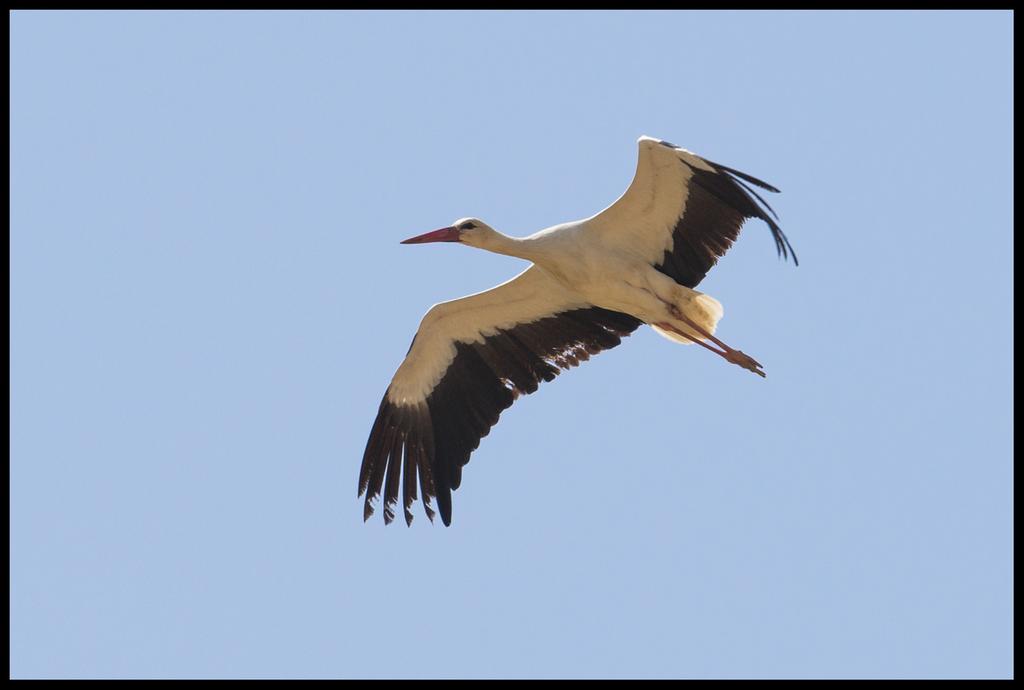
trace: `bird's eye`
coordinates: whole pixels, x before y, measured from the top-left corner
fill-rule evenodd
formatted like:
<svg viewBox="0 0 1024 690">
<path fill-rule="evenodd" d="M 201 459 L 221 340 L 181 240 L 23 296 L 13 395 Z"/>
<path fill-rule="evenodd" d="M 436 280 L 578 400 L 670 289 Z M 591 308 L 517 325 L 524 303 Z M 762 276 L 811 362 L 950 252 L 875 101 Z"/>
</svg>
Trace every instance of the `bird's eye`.
<svg viewBox="0 0 1024 690">
<path fill-rule="evenodd" d="M 464 230 L 473 229 L 477 227 L 475 223 L 471 222 L 466 222 L 466 223 L 461 224 L 460 229 Z"/>
</svg>

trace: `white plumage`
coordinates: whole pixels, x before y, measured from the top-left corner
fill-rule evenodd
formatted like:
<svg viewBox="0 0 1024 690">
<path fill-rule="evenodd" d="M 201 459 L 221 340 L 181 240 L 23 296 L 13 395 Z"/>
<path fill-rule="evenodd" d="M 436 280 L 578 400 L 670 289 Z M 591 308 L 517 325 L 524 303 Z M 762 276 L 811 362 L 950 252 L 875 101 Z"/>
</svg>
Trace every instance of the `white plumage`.
<svg viewBox="0 0 1024 690">
<path fill-rule="evenodd" d="M 373 513 L 372 500 L 384 489 L 386 523 L 392 520 L 401 484 L 406 522 L 410 523 L 418 485 L 428 517 L 434 517 L 430 501 L 435 498 L 445 524 L 451 521 L 451 491 L 461 484 L 461 471 L 481 439 L 518 394 L 533 392 L 541 380 L 552 380 L 560 371 L 612 346 L 645 322 L 675 342 L 696 343 L 764 377 L 760 364 L 712 335 L 723 312 L 718 301 L 693 289 L 734 241 L 745 218 L 759 218 L 769 225 L 781 257 L 793 253 L 782 231 L 759 203 L 772 210 L 745 181 L 773 192 L 778 190 L 752 177 L 656 139 L 640 137 L 637 171 L 627 191 L 609 207 L 589 219 L 554 226 L 525 238 L 507 237 L 476 218 L 461 219 L 451 226 L 404 241 L 408 243 L 451 241 L 530 260 L 533 264 L 516 277 L 490 290 L 436 305 L 425 314 L 411 346 L 385 394 L 367 444 L 360 473 L 359 494 L 366 493 L 364 519 Z"/>
<path fill-rule="evenodd" d="M 490 290 L 435 305 L 425 315 L 416 334 L 416 340 L 393 378 L 387 393 L 388 400 L 396 404 L 414 404 L 425 401 L 455 357 L 455 342 L 479 342 L 502 331 L 563 311 L 588 306 L 586 300 L 564 289 L 548 274 L 536 266 L 531 266 L 514 278 Z"/>
</svg>

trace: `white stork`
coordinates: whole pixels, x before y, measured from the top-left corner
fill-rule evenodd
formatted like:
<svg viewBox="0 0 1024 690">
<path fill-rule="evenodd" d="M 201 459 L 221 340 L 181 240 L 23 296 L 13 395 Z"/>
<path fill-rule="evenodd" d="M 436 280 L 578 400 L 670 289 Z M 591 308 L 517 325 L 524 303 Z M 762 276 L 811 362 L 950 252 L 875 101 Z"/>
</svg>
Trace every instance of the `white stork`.
<svg viewBox="0 0 1024 690">
<path fill-rule="evenodd" d="M 364 521 L 373 513 L 373 500 L 384 490 L 384 523 L 393 521 L 401 487 L 406 524 L 411 524 L 418 483 L 427 517 L 433 521 L 433 499 L 446 526 L 451 522 L 451 491 L 460 487 L 462 469 L 481 440 L 520 393 L 533 393 L 540 383 L 606 349 L 614 347 L 645 322 L 665 337 L 685 344 L 694 342 L 763 377 L 761 364 L 712 335 L 723 312 L 719 301 L 694 289 L 735 240 L 744 221 L 753 217 L 768 223 L 780 256 L 797 258 L 779 226 L 758 202 L 774 216 L 775 212 L 745 181 L 775 193 L 775 188 L 751 176 L 707 160 L 668 142 L 641 136 L 636 173 L 627 191 L 609 207 L 589 219 L 554 226 L 524 238 L 507 237 L 476 218 L 460 219 L 450 226 L 406 240 L 402 243 L 455 242 L 532 261 L 532 265 L 516 277 L 489 290 L 433 306 L 423 318 L 407 354 L 386 391 L 368 439 L 360 471 L 359 496 L 365 492 Z"/>
</svg>

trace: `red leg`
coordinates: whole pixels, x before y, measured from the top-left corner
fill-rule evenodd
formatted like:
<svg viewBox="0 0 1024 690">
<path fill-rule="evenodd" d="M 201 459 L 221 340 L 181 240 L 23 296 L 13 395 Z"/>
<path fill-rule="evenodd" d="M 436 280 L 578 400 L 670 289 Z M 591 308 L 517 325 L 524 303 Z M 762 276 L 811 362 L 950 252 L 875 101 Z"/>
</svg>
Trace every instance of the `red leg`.
<svg viewBox="0 0 1024 690">
<path fill-rule="evenodd" d="M 687 339 L 721 356 L 728 361 L 763 377 L 767 376 L 762 370 L 762 365 L 752 358 L 741 351 L 732 348 L 706 331 L 680 312 L 679 318 L 692 328 L 724 349 L 721 351 L 667 323 L 659 323 L 655 324 L 660 328 L 667 330 Z"/>
</svg>

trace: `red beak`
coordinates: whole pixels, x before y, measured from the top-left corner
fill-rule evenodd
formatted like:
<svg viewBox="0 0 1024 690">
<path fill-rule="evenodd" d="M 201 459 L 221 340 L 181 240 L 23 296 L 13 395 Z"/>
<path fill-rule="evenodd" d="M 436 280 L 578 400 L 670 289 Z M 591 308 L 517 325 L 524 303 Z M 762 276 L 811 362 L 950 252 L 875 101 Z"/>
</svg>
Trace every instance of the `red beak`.
<svg viewBox="0 0 1024 690">
<path fill-rule="evenodd" d="M 454 227 L 446 227 L 404 240 L 400 243 L 405 244 L 440 242 L 455 242 L 459 241 L 460 233 L 458 229 Z"/>
</svg>

